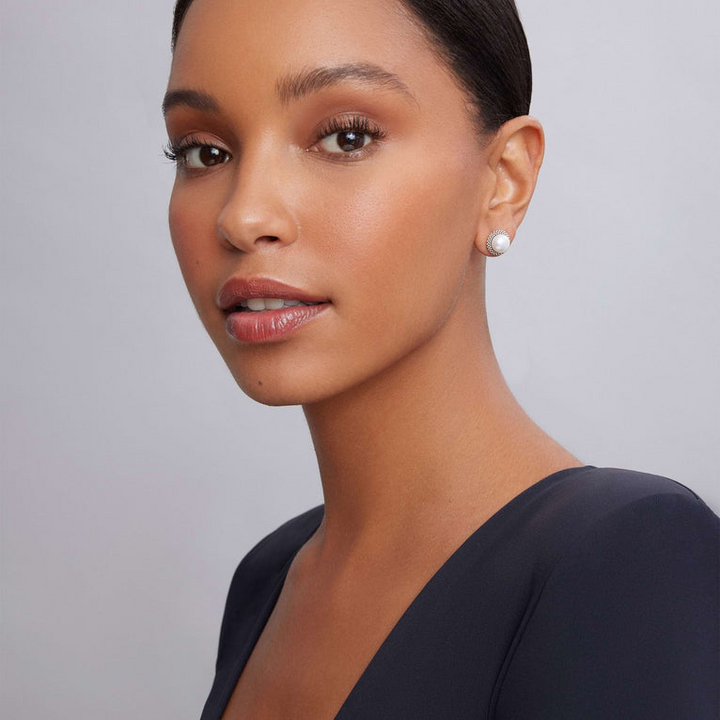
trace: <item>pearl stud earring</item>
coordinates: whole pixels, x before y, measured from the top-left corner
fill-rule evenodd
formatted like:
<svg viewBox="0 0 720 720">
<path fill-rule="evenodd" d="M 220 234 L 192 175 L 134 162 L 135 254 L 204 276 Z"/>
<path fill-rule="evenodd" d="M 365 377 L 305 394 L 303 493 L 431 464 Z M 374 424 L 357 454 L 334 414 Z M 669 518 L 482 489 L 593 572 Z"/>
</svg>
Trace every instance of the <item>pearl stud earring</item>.
<svg viewBox="0 0 720 720">
<path fill-rule="evenodd" d="M 500 230 L 496 230 L 488 236 L 486 246 L 488 251 L 491 256 L 499 256 L 505 253 L 510 248 L 511 240 L 507 232 Z"/>
</svg>

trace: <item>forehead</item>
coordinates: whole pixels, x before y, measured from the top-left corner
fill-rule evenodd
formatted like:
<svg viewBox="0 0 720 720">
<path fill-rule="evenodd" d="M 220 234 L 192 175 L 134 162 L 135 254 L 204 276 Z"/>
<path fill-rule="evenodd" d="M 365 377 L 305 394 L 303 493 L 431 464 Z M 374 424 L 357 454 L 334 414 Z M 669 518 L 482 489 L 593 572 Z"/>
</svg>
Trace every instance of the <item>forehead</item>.
<svg viewBox="0 0 720 720">
<path fill-rule="evenodd" d="M 366 0 L 357 4 L 339 3 L 335 0 L 194 0 L 185 16 L 173 59 L 169 88 L 201 88 L 220 98 L 228 91 L 242 92 L 248 100 L 261 100 L 251 97 L 255 92 L 266 100 L 271 93 L 277 97 L 278 80 L 306 68 L 364 63 L 380 67 L 399 77 L 415 97 L 425 96 L 432 102 L 459 102 L 461 93 L 453 77 L 432 51 L 424 35 L 401 3 L 385 0 Z"/>
</svg>

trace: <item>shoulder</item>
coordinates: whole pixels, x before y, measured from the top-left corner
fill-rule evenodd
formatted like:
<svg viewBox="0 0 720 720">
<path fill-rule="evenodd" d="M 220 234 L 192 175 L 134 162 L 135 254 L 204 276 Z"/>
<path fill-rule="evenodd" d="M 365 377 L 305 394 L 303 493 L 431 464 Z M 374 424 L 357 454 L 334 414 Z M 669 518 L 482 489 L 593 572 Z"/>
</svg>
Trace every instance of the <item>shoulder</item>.
<svg viewBox="0 0 720 720">
<path fill-rule="evenodd" d="M 289 561 L 315 530 L 322 518 L 324 506 L 320 505 L 293 517 L 265 536 L 252 547 L 239 563 L 232 578 L 228 595 L 228 604 L 240 601 L 242 597 L 262 589 L 277 580 Z"/>
<path fill-rule="evenodd" d="M 274 578 L 281 573 L 287 563 L 312 534 L 319 524 L 322 518 L 324 506 L 320 505 L 304 512 L 288 520 L 257 542 L 242 559 L 237 567 L 231 583 L 231 593 L 238 580 L 252 581 L 261 583 L 265 580 Z"/>
<path fill-rule="evenodd" d="M 551 498 L 558 510 L 571 508 L 599 516 L 614 512 L 623 507 L 650 497 L 677 496 L 704 505 L 702 499 L 691 489 L 675 480 L 658 475 L 616 468 L 604 468 L 588 466 L 560 472 L 547 478 L 548 485 L 539 484 L 547 498 Z"/>
<path fill-rule="evenodd" d="M 554 550 L 540 591 L 533 599 L 506 659 L 496 717 L 547 717 L 697 719 L 716 717 L 718 685 L 718 626 L 720 563 L 720 520 L 697 494 L 685 486 L 668 478 L 623 470 L 591 468 L 554 488 L 548 503 Z"/>
<path fill-rule="evenodd" d="M 674 535 L 691 536 L 699 532 L 712 533 L 717 531 L 719 519 L 693 490 L 675 480 L 657 475 L 621 469 L 588 467 L 564 471 L 548 478 L 532 487 L 523 505 L 523 521 L 528 531 L 528 538 L 542 555 L 542 562 L 552 565 L 584 548 L 597 555 L 603 548 L 603 537 L 610 536 L 615 544 L 630 539 L 640 532 L 671 522 Z"/>
<path fill-rule="evenodd" d="M 323 519 L 324 506 L 319 505 L 285 522 L 254 545 L 239 563 L 231 580 L 221 626 L 217 665 L 221 665 L 225 657 L 234 653 L 251 630 L 257 618 L 262 614 L 265 604 L 275 588 L 292 557 L 312 534 Z"/>
<path fill-rule="evenodd" d="M 562 578 L 574 573 L 576 583 L 583 574 L 586 580 L 595 580 L 600 576 L 619 582 L 627 582 L 639 592 L 638 578 L 651 571 L 656 586 L 666 573 L 669 583 L 690 562 L 701 563 L 708 569 L 717 569 L 720 534 L 720 519 L 694 491 L 678 482 L 661 476 L 625 470 L 593 468 L 584 476 L 584 481 L 563 489 L 556 507 L 565 504 L 561 511 L 557 511 L 557 518 L 564 519 L 568 532 L 547 579 L 548 591 Z"/>
</svg>

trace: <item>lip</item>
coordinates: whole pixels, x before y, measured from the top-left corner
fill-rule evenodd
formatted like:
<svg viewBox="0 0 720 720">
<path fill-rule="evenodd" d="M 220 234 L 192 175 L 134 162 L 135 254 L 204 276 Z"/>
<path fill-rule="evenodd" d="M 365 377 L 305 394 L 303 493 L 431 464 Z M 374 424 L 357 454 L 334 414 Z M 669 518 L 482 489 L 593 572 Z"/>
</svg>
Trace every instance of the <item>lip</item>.
<svg viewBox="0 0 720 720">
<path fill-rule="evenodd" d="M 231 337 L 240 342 L 247 343 L 266 343 L 282 340 L 319 315 L 329 307 L 330 303 L 328 298 L 313 294 L 269 278 L 260 277 L 236 278 L 228 280 L 217 295 L 217 305 L 226 315 L 226 330 Z M 243 299 L 260 298 L 274 298 L 320 304 L 295 306 L 259 312 L 249 311 L 233 311 Z"/>
<path fill-rule="evenodd" d="M 224 284 L 217 296 L 217 304 L 220 309 L 226 312 L 238 305 L 241 300 L 246 300 L 250 298 L 276 298 L 286 300 L 296 300 L 307 303 L 330 303 L 329 298 L 315 295 L 270 278 L 260 277 L 241 278 L 233 277 Z"/>
</svg>

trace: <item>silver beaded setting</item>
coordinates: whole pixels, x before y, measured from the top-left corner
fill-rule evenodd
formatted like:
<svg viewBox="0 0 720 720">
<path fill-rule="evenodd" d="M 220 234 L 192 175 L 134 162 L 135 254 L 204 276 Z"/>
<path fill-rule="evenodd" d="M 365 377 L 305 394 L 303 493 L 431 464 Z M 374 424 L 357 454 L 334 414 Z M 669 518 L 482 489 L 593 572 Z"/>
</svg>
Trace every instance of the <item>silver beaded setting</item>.
<svg viewBox="0 0 720 720">
<path fill-rule="evenodd" d="M 489 235 L 487 239 L 486 246 L 488 251 L 491 256 L 499 256 L 505 253 L 509 249 L 511 242 L 510 236 L 504 230 L 496 230 Z"/>
</svg>

